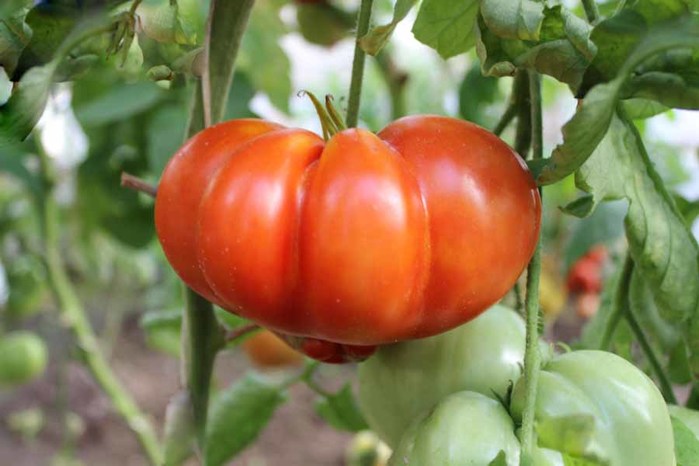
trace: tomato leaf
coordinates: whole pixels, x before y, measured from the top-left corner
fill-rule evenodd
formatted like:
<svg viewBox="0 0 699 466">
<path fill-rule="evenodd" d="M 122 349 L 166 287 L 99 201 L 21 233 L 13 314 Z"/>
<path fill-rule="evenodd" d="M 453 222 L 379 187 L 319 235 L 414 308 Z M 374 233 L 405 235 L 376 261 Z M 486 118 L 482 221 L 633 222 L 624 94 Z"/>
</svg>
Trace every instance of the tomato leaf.
<svg viewBox="0 0 699 466">
<path fill-rule="evenodd" d="M 150 109 L 165 97 L 166 93 L 153 82 L 140 82 L 135 84 L 118 84 L 109 89 L 104 93 L 89 101 L 76 106 L 75 110 L 78 120 L 85 126 L 100 126 L 125 120 Z"/>
<path fill-rule="evenodd" d="M 683 421 L 671 414 L 671 419 L 675 444 L 675 449 L 678 466 L 699 466 L 699 440 L 692 431 Z"/>
<path fill-rule="evenodd" d="M 316 412 L 331 425 L 337 429 L 353 432 L 357 432 L 369 428 L 359 409 L 354 396 L 352 392 L 350 384 L 346 384 L 339 392 L 324 397 L 316 403 Z"/>
<path fill-rule="evenodd" d="M 632 98 L 623 101 L 621 103 L 627 115 L 632 119 L 646 119 L 669 110 L 670 108 L 656 101 L 643 98 Z"/>
<path fill-rule="evenodd" d="M 4 68 L 6 73 L 11 76 L 14 72 L 19 60 L 20 55 L 24 49 L 30 42 L 32 31 L 26 24 L 24 20 L 26 10 L 19 9 L 19 14 L 16 10 L 12 15 L 0 19 L 0 66 Z"/>
<path fill-rule="evenodd" d="M 584 73 L 595 54 L 595 46 L 589 39 L 591 28 L 586 22 L 559 6 L 547 7 L 541 3 L 528 0 L 515 2 L 500 0 L 485 0 L 481 7 L 482 18 L 479 22 L 477 50 L 482 62 L 484 73 L 495 76 L 513 75 L 517 68 L 529 68 L 551 76 L 575 89 L 579 86 Z"/>
<path fill-rule="evenodd" d="M 412 8 L 417 2 L 417 0 L 397 0 L 394 7 L 393 17 L 390 23 L 372 28 L 368 33 L 359 40 L 359 44 L 365 52 L 371 55 L 375 55 L 383 48 L 390 38 L 397 25 L 405 18 Z"/>
<path fill-rule="evenodd" d="M 179 466 L 190 457 L 194 452 L 195 427 L 191 407 L 190 397 L 186 390 L 182 390 L 171 398 L 166 408 L 164 427 L 164 462 L 165 466 Z"/>
<path fill-rule="evenodd" d="M 187 120 L 186 111 L 180 103 L 172 103 L 158 108 L 150 117 L 147 135 L 148 140 L 147 147 L 148 151 L 147 154 L 149 166 L 151 173 L 158 174 L 162 173 L 165 166 L 172 156 L 182 144 L 182 136 L 185 132 Z"/>
<path fill-rule="evenodd" d="M 40 67 L 34 67 L 24 75 L 8 101 L 0 107 L 0 138 L 5 138 L 16 141 L 25 139 L 37 123 L 43 111 L 47 101 L 49 92 L 57 66 L 54 62 Z"/>
<path fill-rule="evenodd" d="M 182 6 L 180 1 L 175 3 L 168 0 L 146 0 L 138 6 L 137 13 L 142 31 L 149 38 L 161 43 L 173 43 L 187 45 L 193 45 L 197 43 L 197 33 L 196 22 L 188 18 L 183 17 Z M 184 9 L 185 12 L 193 10 L 193 9 Z"/>
<path fill-rule="evenodd" d="M 252 13 L 249 26 L 243 38 L 242 47 L 238 63 L 241 70 L 245 72 L 255 88 L 265 93 L 276 107 L 285 112 L 289 111 L 289 98 L 292 90 L 290 64 L 289 60 L 279 42 L 286 30 L 284 23 L 280 19 L 278 10 L 270 0 L 258 1 Z M 264 61 L 258 58 L 265 57 Z"/>
<path fill-rule="evenodd" d="M 469 51 L 475 44 L 476 20 L 480 2 L 473 0 L 468 0 L 456 2 L 449 0 L 424 0 L 422 4 L 412 30 L 416 39 L 434 49 L 445 59 Z"/>
<path fill-rule="evenodd" d="M 627 83 L 629 75 L 644 61 L 665 51 L 680 47 L 696 47 L 699 42 L 699 16 L 697 16 L 657 27 L 651 30 L 633 50 L 620 69 L 615 79 L 607 83 L 597 85 L 588 92 L 575 115 L 563 127 L 564 142 L 555 148 L 551 156 L 536 180 L 542 184 L 553 183 L 572 173 L 581 166 L 595 149 L 607 132 L 622 90 Z"/>
<path fill-rule="evenodd" d="M 205 466 L 219 466 L 224 464 L 253 442 L 269 421 L 277 407 L 283 403 L 287 398 L 278 386 L 273 385 L 256 375 L 252 374 L 237 382 L 220 394 L 212 404 L 206 430 L 205 451 Z"/>
</svg>

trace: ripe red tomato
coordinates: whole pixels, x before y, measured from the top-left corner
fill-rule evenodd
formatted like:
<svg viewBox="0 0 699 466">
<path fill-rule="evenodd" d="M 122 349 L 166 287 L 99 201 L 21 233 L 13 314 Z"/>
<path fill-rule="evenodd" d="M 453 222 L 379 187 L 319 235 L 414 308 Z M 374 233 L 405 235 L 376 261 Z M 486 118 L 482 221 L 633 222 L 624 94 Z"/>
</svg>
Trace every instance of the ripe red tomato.
<svg viewBox="0 0 699 466">
<path fill-rule="evenodd" d="M 531 258 L 539 233 L 541 206 L 535 183 L 522 160 L 500 139 L 483 129 L 465 121 L 440 116 L 415 116 L 398 120 L 376 135 L 360 128 L 341 131 L 325 142 L 313 133 L 256 120 L 233 120 L 207 129 L 190 139 L 168 164 L 159 187 L 155 209 L 157 233 L 170 264 L 190 287 L 219 305 L 275 331 L 353 345 L 372 345 L 427 336 L 448 330 L 477 316 L 505 294 Z"/>
</svg>

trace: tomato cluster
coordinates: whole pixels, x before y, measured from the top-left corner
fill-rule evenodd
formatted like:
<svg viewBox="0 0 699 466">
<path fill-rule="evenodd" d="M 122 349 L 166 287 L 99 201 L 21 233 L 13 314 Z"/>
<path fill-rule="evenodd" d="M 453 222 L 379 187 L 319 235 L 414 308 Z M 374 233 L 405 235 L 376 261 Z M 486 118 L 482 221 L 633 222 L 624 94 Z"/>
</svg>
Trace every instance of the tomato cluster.
<svg viewBox="0 0 699 466">
<path fill-rule="evenodd" d="M 395 450 L 389 465 L 519 465 L 521 449 L 517 428 L 521 425 L 525 387 L 521 373 L 525 344 L 524 322 L 518 314 L 504 307 L 496 306 L 475 320 L 444 334 L 425 339 L 381 347 L 374 356 L 360 366 L 360 405 L 370 426 Z M 663 397 L 650 379 L 631 363 L 613 354 L 599 351 L 576 351 L 554 356 L 548 347 L 542 346 L 543 357 L 535 413 L 539 444 L 533 453 L 533 466 L 562 466 L 570 464 L 607 464 L 615 466 L 654 466 L 675 464 L 673 430 Z M 559 432 L 577 422 L 587 423 L 590 428 L 585 437 L 573 429 L 569 433 L 576 436 L 577 444 L 554 441 L 566 437 Z M 600 462 L 585 462 L 594 455 Z"/>
<path fill-rule="evenodd" d="M 534 182 L 523 161 L 500 138 L 466 121 L 436 116 L 416 116 L 396 120 L 376 135 L 363 129 L 342 130 L 326 141 L 310 132 L 252 119 L 233 120 L 208 128 L 190 139 L 171 159 L 160 181 L 155 208 L 156 228 L 163 250 L 176 272 L 195 291 L 220 306 L 279 333 L 352 346 L 370 346 L 439 334 L 476 317 L 509 290 L 533 254 L 540 227 L 540 199 Z"/>
</svg>

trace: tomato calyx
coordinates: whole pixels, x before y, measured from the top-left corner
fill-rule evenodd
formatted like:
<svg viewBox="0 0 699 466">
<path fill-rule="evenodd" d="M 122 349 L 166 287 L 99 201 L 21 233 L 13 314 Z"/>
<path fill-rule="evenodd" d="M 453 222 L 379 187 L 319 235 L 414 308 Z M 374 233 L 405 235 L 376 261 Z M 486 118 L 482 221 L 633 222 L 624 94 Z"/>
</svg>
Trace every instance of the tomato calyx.
<svg viewBox="0 0 699 466">
<path fill-rule="evenodd" d="M 312 92 L 305 90 L 301 90 L 298 94 L 299 97 L 307 96 L 313 104 L 319 118 L 321 124 L 324 140 L 327 141 L 334 135 L 343 130 L 347 129 L 347 126 L 343 118 L 333 103 L 333 96 L 329 94 L 325 96 L 325 106 Z"/>
<path fill-rule="evenodd" d="M 308 357 L 324 363 L 335 364 L 340 364 L 352 362 L 361 362 L 376 352 L 377 346 L 373 345 L 366 346 L 342 344 L 314 338 L 300 337 L 283 334 L 278 332 L 273 332 L 290 346 Z"/>
</svg>

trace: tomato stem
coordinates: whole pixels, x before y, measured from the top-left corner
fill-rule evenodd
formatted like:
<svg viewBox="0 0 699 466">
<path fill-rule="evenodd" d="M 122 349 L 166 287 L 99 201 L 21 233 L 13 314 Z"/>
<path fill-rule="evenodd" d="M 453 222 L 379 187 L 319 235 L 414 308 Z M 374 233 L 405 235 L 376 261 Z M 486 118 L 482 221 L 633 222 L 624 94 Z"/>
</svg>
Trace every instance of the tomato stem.
<svg viewBox="0 0 699 466">
<path fill-rule="evenodd" d="M 361 47 L 359 42 L 360 38 L 366 35 L 368 31 L 372 12 L 373 0 L 362 0 L 357 18 L 356 37 L 349 96 L 346 121 L 348 127 L 357 127 L 365 60 L 365 52 Z"/>
<path fill-rule="evenodd" d="M 515 151 L 523 158 L 527 158 L 531 145 L 532 132 L 531 115 L 531 105 L 529 88 L 530 84 L 529 80 L 529 76 L 526 71 L 520 69 L 515 76 L 513 84 L 513 95 L 517 110 L 517 124 L 514 147 Z"/>
<path fill-rule="evenodd" d="M 521 465 L 530 464 L 534 448 L 536 444 L 534 428 L 535 420 L 535 412 L 541 356 L 539 345 L 539 326 L 540 322 L 539 305 L 539 286 L 541 270 L 541 231 L 536 248 L 527 270 L 526 297 L 525 303 L 526 319 L 526 344 L 524 360 L 525 402 L 522 418 L 521 439 L 522 448 Z M 541 89 L 541 81 L 539 73 L 528 71 L 526 75 L 529 87 L 528 98 L 521 102 L 527 102 L 531 116 L 528 120 L 522 119 L 518 121 L 518 133 L 521 126 L 528 124 L 532 148 L 532 158 L 537 159 L 543 158 L 543 145 Z M 543 192 L 539 187 L 540 196 Z"/>
<path fill-rule="evenodd" d="M 157 186 L 151 184 L 140 178 L 130 174 L 126 172 L 121 172 L 121 186 L 125 188 L 140 192 L 149 196 L 155 198 L 157 194 Z"/>
<path fill-rule="evenodd" d="M 589 23 L 594 24 L 599 20 L 599 11 L 595 0 L 582 0 L 583 7 L 584 9 Z"/>
<path fill-rule="evenodd" d="M 59 215 L 58 208 L 53 197 L 54 182 L 50 159 L 38 142 L 37 147 L 40 158 L 40 172 L 42 187 L 38 199 L 41 234 L 45 251 L 45 262 L 48 275 L 48 282 L 57 303 L 62 322 L 68 327 L 77 343 L 76 346 L 80 353 L 82 361 L 102 390 L 107 396 L 116 412 L 120 415 L 136 436 L 150 463 L 154 465 L 162 465 L 162 455 L 158 440 L 152 425 L 131 396 L 120 383 L 111 368 L 105 357 L 82 304 L 68 276 L 60 252 Z"/>
</svg>

